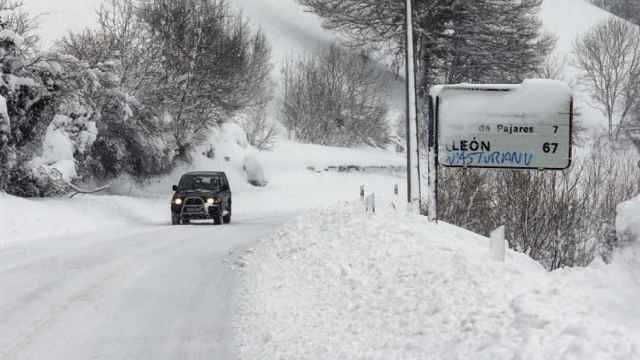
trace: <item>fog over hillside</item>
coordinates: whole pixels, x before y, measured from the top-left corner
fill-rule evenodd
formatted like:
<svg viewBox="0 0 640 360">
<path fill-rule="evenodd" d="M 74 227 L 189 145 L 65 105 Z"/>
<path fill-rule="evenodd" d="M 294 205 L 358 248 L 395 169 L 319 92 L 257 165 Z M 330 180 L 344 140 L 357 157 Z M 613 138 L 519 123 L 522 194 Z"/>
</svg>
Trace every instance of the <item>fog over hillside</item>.
<svg viewBox="0 0 640 360">
<path fill-rule="evenodd" d="M 337 36 L 332 32 L 321 27 L 321 18 L 313 14 L 305 12 L 301 6 L 294 0 L 233 0 L 237 7 L 241 9 L 244 15 L 251 19 L 253 25 L 263 30 L 267 35 L 273 47 L 273 60 L 274 64 L 280 64 L 285 57 L 298 53 L 311 52 L 335 40 Z"/>
<path fill-rule="evenodd" d="M 591 4 L 585 0 L 544 0 L 540 15 L 545 30 L 556 35 L 558 39 L 556 50 L 558 54 L 566 55 L 572 51 L 573 43 L 577 36 L 586 32 L 595 25 L 613 15 Z"/>
</svg>

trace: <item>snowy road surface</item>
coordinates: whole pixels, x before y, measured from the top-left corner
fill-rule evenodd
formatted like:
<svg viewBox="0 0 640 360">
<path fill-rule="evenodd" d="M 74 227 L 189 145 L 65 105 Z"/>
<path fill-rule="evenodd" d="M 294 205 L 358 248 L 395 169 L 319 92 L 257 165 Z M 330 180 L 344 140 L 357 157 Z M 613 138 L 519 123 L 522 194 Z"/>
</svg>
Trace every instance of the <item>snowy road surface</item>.
<svg viewBox="0 0 640 360">
<path fill-rule="evenodd" d="M 110 232 L 97 232 L 92 235 L 49 239 L 0 249 L 0 359 L 224 359 L 230 357 L 230 307 L 235 275 L 227 262 L 233 249 L 245 246 L 266 235 L 285 220 L 287 216 L 250 216 L 244 214 L 236 217 L 230 226 L 197 225 L 173 227 L 166 225 L 146 225 L 117 228 Z"/>
</svg>

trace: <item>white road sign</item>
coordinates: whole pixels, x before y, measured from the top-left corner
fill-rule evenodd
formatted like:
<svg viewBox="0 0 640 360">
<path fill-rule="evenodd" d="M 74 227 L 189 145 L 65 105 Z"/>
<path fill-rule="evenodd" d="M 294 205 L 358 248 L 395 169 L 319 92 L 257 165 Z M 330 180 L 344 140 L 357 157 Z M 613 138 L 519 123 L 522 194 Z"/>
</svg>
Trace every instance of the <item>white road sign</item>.
<svg viewBox="0 0 640 360">
<path fill-rule="evenodd" d="M 562 82 L 551 80 L 528 80 L 519 85 L 472 85 L 468 84 L 437 86 L 432 92 L 437 131 L 438 164 L 449 167 L 547 169 L 559 170 L 568 168 L 571 163 L 571 141 L 573 110 L 571 90 Z"/>
</svg>

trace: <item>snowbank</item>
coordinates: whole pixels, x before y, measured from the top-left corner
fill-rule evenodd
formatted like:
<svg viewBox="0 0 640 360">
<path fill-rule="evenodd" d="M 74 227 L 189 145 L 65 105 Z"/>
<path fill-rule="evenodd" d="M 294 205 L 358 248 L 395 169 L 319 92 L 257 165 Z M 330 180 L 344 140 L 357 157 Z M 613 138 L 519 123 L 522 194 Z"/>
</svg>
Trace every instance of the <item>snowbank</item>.
<svg viewBox="0 0 640 360">
<path fill-rule="evenodd" d="M 632 241 L 640 241 L 640 197 L 628 201 L 619 205 L 617 209 L 616 230 L 619 236 Z"/>
<path fill-rule="evenodd" d="M 141 199 L 118 196 L 90 196 L 82 195 L 72 199 L 65 198 L 51 199 L 25 199 L 12 196 L 0 192 L 0 248 L 13 244 L 42 239 L 51 239 L 86 234 L 102 230 L 108 230 L 113 231 L 122 226 L 136 226 L 168 224 L 170 219 L 167 214 L 168 198 L 164 202 L 156 199 Z"/>
<path fill-rule="evenodd" d="M 307 214 L 292 222 L 246 253 L 239 261 L 242 272 L 239 308 L 237 312 L 236 333 L 241 359 L 493 359 L 640 359 L 640 308 L 636 305 L 640 295 L 640 280 L 624 266 L 597 264 L 587 269 L 570 269 L 548 274 L 536 263 L 523 255 L 508 250 L 505 263 L 490 261 L 488 239 L 443 223 L 436 225 L 427 223 L 425 219 L 386 207 L 376 215 L 366 215 L 359 204 L 348 204 Z"/>
</svg>

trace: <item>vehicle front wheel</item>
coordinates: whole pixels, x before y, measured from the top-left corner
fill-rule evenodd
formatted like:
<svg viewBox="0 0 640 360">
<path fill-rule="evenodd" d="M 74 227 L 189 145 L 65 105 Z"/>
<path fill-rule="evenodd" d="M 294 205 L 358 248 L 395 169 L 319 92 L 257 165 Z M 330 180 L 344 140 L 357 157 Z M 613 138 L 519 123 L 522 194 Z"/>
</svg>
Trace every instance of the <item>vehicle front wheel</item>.
<svg viewBox="0 0 640 360">
<path fill-rule="evenodd" d="M 227 214 L 223 216 L 223 220 L 224 224 L 228 224 L 231 222 L 232 212 L 232 207 L 230 203 L 227 210 Z"/>
<path fill-rule="evenodd" d="M 223 217 L 221 213 L 217 214 L 216 213 L 213 217 L 214 225 L 219 225 L 223 224 Z"/>
<path fill-rule="evenodd" d="M 180 225 L 180 218 L 179 214 L 172 213 L 172 225 Z"/>
</svg>

